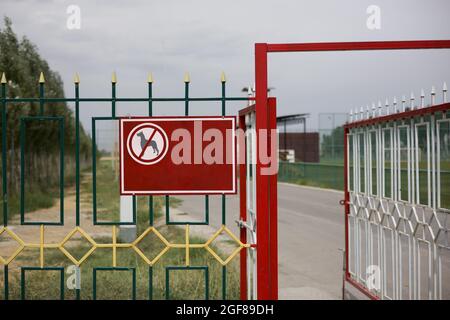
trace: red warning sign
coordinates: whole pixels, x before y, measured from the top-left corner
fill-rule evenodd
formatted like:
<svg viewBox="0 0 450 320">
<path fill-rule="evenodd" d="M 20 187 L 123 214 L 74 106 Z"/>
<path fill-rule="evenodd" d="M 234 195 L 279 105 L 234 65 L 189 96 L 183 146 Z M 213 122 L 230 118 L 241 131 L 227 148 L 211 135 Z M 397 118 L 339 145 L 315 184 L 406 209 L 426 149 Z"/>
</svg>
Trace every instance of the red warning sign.
<svg viewBox="0 0 450 320">
<path fill-rule="evenodd" d="M 120 118 L 120 187 L 122 195 L 195 194 L 236 194 L 236 140 L 235 135 L 236 117 L 147 117 L 145 118 Z"/>
</svg>

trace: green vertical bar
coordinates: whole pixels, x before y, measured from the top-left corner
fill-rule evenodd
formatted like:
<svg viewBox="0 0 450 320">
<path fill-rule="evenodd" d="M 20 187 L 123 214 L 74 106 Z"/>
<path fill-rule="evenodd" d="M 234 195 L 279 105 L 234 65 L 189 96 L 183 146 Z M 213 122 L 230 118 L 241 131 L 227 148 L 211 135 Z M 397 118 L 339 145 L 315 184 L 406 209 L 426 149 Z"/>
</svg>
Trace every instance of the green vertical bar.
<svg viewBox="0 0 450 320">
<path fill-rule="evenodd" d="M 96 133 L 95 120 L 93 117 L 92 122 L 92 189 L 93 195 L 92 193 L 93 199 L 93 223 L 97 225 L 97 212 L 96 191 Z"/>
<path fill-rule="evenodd" d="M 64 285 L 65 287 L 64 278 L 64 270 L 63 268 L 60 272 L 60 300 L 64 300 L 65 299 L 65 295 L 64 292 L 65 294 Z"/>
<path fill-rule="evenodd" d="M 227 269 L 226 265 L 222 267 L 222 299 L 226 301 L 227 293 Z M 222 116 L 226 116 L 226 83 L 225 78 L 223 78 L 221 83 L 222 99 Z M 226 226 L 226 197 L 223 193 L 222 198 L 222 224 Z"/>
<path fill-rule="evenodd" d="M 188 116 L 189 114 L 189 86 L 190 82 L 185 80 L 185 116 Z"/>
<path fill-rule="evenodd" d="M 20 153 L 21 155 L 20 164 L 20 216 L 22 226 L 25 222 L 25 169 L 25 165 L 24 167 L 25 161 L 25 143 L 26 145 L 25 136 L 25 126 L 26 124 L 24 119 L 21 119 L 20 126 Z"/>
<path fill-rule="evenodd" d="M 80 300 L 81 298 L 81 290 L 80 289 L 76 289 L 76 300 Z"/>
<path fill-rule="evenodd" d="M 25 271 L 22 267 L 21 270 L 21 300 L 25 300 Z"/>
<path fill-rule="evenodd" d="M 149 82 L 148 85 L 148 115 L 151 116 L 153 115 L 153 107 L 152 86 L 152 82 Z"/>
<path fill-rule="evenodd" d="M 170 296 L 170 290 L 169 286 L 170 282 L 169 277 L 169 270 L 166 266 L 166 279 L 165 296 L 166 300 L 169 300 Z"/>
<path fill-rule="evenodd" d="M 4 300 L 9 300 L 9 270 L 8 265 L 5 265 L 4 268 Z"/>
<path fill-rule="evenodd" d="M 225 116 L 226 114 L 226 83 L 224 78 L 221 83 L 222 93 L 222 116 Z M 226 225 L 226 198 L 224 194 L 222 196 L 222 224 L 225 225 Z"/>
<path fill-rule="evenodd" d="M 209 300 L 209 271 L 208 267 L 206 267 L 205 272 L 205 300 Z"/>
<path fill-rule="evenodd" d="M 112 82 L 112 92 L 111 107 L 112 117 L 115 118 L 116 116 L 116 83 L 114 82 Z"/>
<path fill-rule="evenodd" d="M 152 97 L 153 99 L 152 90 L 152 82 L 148 82 L 148 98 L 149 96 L 148 105 L 148 115 L 151 117 L 153 114 L 153 102 Z M 148 200 L 149 212 L 149 222 L 150 226 L 153 226 L 154 215 L 153 206 L 153 196 L 149 196 Z"/>
<path fill-rule="evenodd" d="M 148 275 L 149 279 L 149 290 L 148 292 L 149 296 L 149 300 L 153 300 L 153 270 L 152 266 L 149 266 L 149 271 Z"/>
<path fill-rule="evenodd" d="M 132 300 L 136 300 L 136 270 L 134 267 L 132 270 L 131 268 L 132 274 Z"/>
<path fill-rule="evenodd" d="M 226 265 L 222 267 L 222 300 L 226 300 L 227 292 L 227 269 Z"/>
<path fill-rule="evenodd" d="M 7 203 L 8 199 L 7 192 L 7 120 L 6 118 L 7 114 L 6 91 L 6 83 L 1 83 L 2 103 L 2 189 L 3 211 L 3 225 L 6 227 L 8 224 L 8 207 Z"/>
<path fill-rule="evenodd" d="M 149 196 L 148 200 L 149 212 L 149 222 L 150 226 L 153 226 L 154 222 L 154 213 L 153 209 L 154 205 L 153 204 L 153 196 Z"/>
<path fill-rule="evenodd" d="M 64 119 L 61 119 L 60 122 L 59 139 L 60 137 L 60 222 L 63 226 L 64 224 L 64 154 L 65 150 L 64 145 L 64 132 L 65 128 L 64 123 Z"/>
<path fill-rule="evenodd" d="M 79 127 L 80 123 L 79 122 L 79 84 L 77 81 L 75 84 L 75 142 L 75 153 L 76 165 L 75 169 L 76 173 L 75 179 L 76 185 L 76 226 L 80 226 L 80 166 L 79 151 L 80 153 L 79 146 Z M 77 288 L 77 293 L 79 296 L 79 291 Z"/>
<path fill-rule="evenodd" d="M 206 224 L 209 224 L 209 195 L 205 195 L 205 220 Z"/>
<path fill-rule="evenodd" d="M 167 196 L 166 194 L 165 198 L 166 220 L 166 224 L 168 224 L 170 220 L 170 216 L 169 205 L 170 203 L 168 194 Z"/>
<path fill-rule="evenodd" d="M 185 82 L 185 116 L 188 116 L 189 114 L 189 82 Z"/>
<path fill-rule="evenodd" d="M 40 110 L 40 114 L 41 116 L 44 115 L 44 99 L 43 101 L 44 95 L 44 83 L 42 82 L 40 83 L 39 84 L 39 96 L 40 100 L 39 102 Z"/>
<path fill-rule="evenodd" d="M 133 204 L 132 208 L 133 212 L 133 224 L 136 224 L 137 222 L 137 199 L 135 195 L 133 195 L 132 198 Z"/>
<path fill-rule="evenodd" d="M 226 114 L 226 83 L 227 82 L 223 81 L 221 83 L 222 98 L 221 102 L 222 108 L 222 116 L 225 116 Z"/>
<path fill-rule="evenodd" d="M 226 197 L 223 193 L 222 198 L 222 224 L 225 225 L 226 225 Z"/>
<path fill-rule="evenodd" d="M 97 296 L 97 271 L 94 267 L 93 272 L 93 300 L 96 300 Z"/>
</svg>

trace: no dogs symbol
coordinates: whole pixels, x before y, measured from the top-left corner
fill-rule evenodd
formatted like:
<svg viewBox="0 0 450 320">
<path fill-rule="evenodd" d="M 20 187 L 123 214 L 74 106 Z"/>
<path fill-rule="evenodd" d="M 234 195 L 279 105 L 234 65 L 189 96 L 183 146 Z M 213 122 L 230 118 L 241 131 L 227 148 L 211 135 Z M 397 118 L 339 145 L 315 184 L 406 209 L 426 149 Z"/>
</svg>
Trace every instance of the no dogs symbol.
<svg viewBox="0 0 450 320">
<path fill-rule="evenodd" d="M 168 150 L 168 137 L 162 128 L 152 123 L 144 123 L 133 129 L 129 135 L 127 141 L 127 146 L 128 152 L 133 159 L 137 162 L 144 165 L 149 165 L 154 164 L 163 159 Z"/>
</svg>

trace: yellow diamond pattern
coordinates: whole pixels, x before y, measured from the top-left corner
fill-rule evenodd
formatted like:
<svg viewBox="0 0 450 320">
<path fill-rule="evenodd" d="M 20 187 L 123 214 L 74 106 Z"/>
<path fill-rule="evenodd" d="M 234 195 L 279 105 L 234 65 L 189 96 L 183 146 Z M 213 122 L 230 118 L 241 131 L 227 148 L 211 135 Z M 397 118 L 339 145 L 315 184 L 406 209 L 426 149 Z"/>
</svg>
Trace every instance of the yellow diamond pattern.
<svg viewBox="0 0 450 320">
<path fill-rule="evenodd" d="M 148 265 L 153 266 L 166 253 L 172 248 L 184 248 L 186 253 L 186 265 L 189 265 L 189 253 L 190 249 L 206 249 L 221 265 L 227 265 L 242 249 L 250 247 L 250 245 L 242 243 L 224 224 L 213 234 L 211 238 L 204 243 L 189 244 L 189 225 L 186 225 L 186 238 L 185 243 L 171 243 L 153 226 L 148 227 L 136 240 L 130 243 L 117 243 L 117 226 L 112 227 L 112 243 L 98 243 L 86 232 L 80 227 L 76 227 L 69 232 L 59 243 L 45 243 L 45 226 L 40 224 L 40 243 L 29 243 L 24 241 L 8 227 L 2 227 L 0 230 L 0 235 L 5 232 L 18 243 L 19 247 L 10 257 L 6 258 L 0 256 L 0 265 L 8 265 L 17 258 L 22 251 L 26 248 L 38 248 L 40 251 L 39 260 L 42 268 L 45 264 L 43 251 L 47 248 L 58 248 L 73 264 L 79 266 L 86 262 L 95 250 L 103 248 L 112 248 L 112 263 L 114 267 L 117 266 L 117 248 L 126 248 L 133 249 L 142 259 Z M 226 233 L 238 246 L 226 260 L 221 259 L 219 255 L 210 247 L 211 243 L 222 233 Z M 152 233 L 157 236 L 165 246 L 151 261 L 138 247 L 139 243 Z M 91 247 L 81 259 L 77 260 L 65 247 L 66 243 L 70 241 L 77 233 L 90 243 Z"/>
</svg>

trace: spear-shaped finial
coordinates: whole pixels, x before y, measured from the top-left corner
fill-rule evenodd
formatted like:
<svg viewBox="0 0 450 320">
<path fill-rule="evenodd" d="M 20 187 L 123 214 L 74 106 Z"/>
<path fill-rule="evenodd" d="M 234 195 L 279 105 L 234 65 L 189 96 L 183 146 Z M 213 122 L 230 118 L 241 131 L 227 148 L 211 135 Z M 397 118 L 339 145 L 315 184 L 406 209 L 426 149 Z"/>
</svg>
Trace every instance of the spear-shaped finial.
<svg viewBox="0 0 450 320">
<path fill-rule="evenodd" d="M 350 110 L 349 115 L 349 122 L 351 123 L 353 120 L 353 112 L 354 111 Z"/>
<path fill-rule="evenodd" d="M 411 92 L 410 101 L 410 110 L 414 110 L 415 106 L 414 105 L 415 97 L 414 92 Z"/>
<path fill-rule="evenodd" d="M 444 82 L 443 87 L 443 103 L 446 103 L 447 101 L 447 86 L 446 82 Z"/>
<path fill-rule="evenodd" d="M 224 72 L 222 72 L 221 75 L 221 82 L 224 83 L 226 82 L 226 77 Z"/>
<path fill-rule="evenodd" d="M 357 121 L 358 119 L 358 108 L 355 108 L 354 115 L 354 120 Z"/>
<path fill-rule="evenodd" d="M 378 102 L 378 116 L 381 116 L 382 114 L 382 104 L 380 100 Z"/>
<path fill-rule="evenodd" d="M 404 94 L 402 97 L 402 112 L 405 112 L 406 96 Z"/>
<path fill-rule="evenodd" d="M 43 72 L 41 72 L 39 78 L 39 83 L 45 83 L 45 80 Z"/>
<path fill-rule="evenodd" d="M 360 109 L 360 120 L 363 120 L 364 118 L 364 110 L 362 106 Z"/>
<path fill-rule="evenodd" d="M 431 105 L 435 105 L 435 97 L 436 93 L 435 88 L 436 87 L 432 86 L 431 91 Z"/>
<path fill-rule="evenodd" d="M 117 76 L 115 70 L 112 74 L 111 82 L 114 84 L 117 83 Z"/>
<path fill-rule="evenodd" d="M 421 101 L 421 108 L 423 108 L 425 103 L 424 100 L 425 102 L 425 94 L 423 89 L 421 89 L 421 97 L 420 95 Z"/>
<path fill-rule="evenodd" d="M 368 105 L 367 104 L 366 111 L 367 111 L 366 116 L 367 119 L 371 118 L 370 110 Z M 373 102 L 372 104 L 372 116 L 376 115 L 375 114 L 375 106 Z"/>
<path fill-rule="evenodd" d="M 393 99 L 393 113 L 397 113 L 397 100 L 395 96 Z"/>
<path fill-rule="evenodd" d="M 190 76 L 188 72 L 186 72 L 184 78 L 184 82 L 186 83 L 190 83 Z"/>
<path fill-rule="evenodd" d="M 3 73 L 1 78 L 1 82 L 2 84 L 6 84 L 7 82 L 6 77 L 6 73 Z"/>
<path fill-rule="evenodd" d="M 75 84 L 79 84 L 80 83 L 80 79 L 78 73 L 75 73 L 74 78 L 74 80 L 73 80 Z"/>
<path fill-rule="evenodd" d="M 153 79 L 152 73 L 150 72 L 148 73 L 147 82 L 149 83 L 153 83 L 154 80 Z"/>
<path fill-rule="evenodd" d="M 389 102 L 387 97 L 385 103 L 386 111 L 386 115 L 389 115 L 390 113 L 389 106 L 390 108 Z"/>
</svg>

